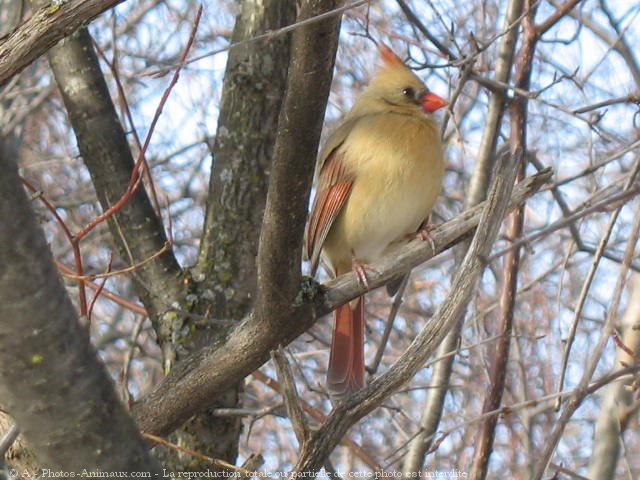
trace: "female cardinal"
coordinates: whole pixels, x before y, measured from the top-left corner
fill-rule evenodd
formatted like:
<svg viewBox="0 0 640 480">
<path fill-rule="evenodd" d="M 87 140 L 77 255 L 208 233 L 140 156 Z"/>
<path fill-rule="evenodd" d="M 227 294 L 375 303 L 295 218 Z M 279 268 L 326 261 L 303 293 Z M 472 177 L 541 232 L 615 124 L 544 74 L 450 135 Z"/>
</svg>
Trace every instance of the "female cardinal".
<svg viewBox="0 0 640 480">
<path fill-rule="evenodd" d="M 358 98 L 343 122 L 331 136 L 320 153 L 316 168 L 316 193 L 305 233 L 305 245 L 314 275 L 322 252 L 323 262 L 335 277 L 354 269 L 362 282 L 366 285 L 364 266 L 382 256 L 390 246 L 407 240 L 427 219 L 442 185 L 444 165 L 438 125 L 431 114 L 449 103 L 428 90 L 421 80 L 386 46 L 381 46 L 380 53 L 383 64 L 369 85 Z M 333 336 L 326 385 L 332 394 L 339 396 L 361 389 L 364 385 L 364 296 L 338 308 L 334 313 Z"/>
</svg>

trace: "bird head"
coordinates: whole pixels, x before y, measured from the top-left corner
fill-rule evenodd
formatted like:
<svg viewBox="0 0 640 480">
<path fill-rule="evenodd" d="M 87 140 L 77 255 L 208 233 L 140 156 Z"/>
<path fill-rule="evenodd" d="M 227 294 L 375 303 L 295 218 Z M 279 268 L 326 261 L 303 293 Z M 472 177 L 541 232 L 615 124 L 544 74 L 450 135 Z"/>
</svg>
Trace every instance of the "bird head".
<svg viewBox="0 0 640 480">
<path fill-rule="evenodd" d="M 389 47 L 383 44 L 380 49 L 380 55 L 383 62 L 381 67 L 376 74 L 362 96 L 362 103 L 357 110 L 388 110 L 404 112 L 412 112 L 418 114 L 430 114 L 447 105 L 447 101 L 429 90 L 424 84 L 403 62 Z"/>
</svg>

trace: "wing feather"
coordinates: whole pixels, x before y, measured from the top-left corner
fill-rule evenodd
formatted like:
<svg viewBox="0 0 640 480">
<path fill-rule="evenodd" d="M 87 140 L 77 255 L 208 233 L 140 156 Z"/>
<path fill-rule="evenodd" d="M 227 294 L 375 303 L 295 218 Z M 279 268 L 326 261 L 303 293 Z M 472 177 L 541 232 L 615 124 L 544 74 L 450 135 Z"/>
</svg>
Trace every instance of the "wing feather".
<svg viewBox="0 0 640 480">
<path fill-rule="evenodd" d="M 311 262 L 311 271 L 313 276 L 316 272 L 319 262 L 323 244 L 329 231 L 335 220 L 342 210 L 349 196 L 353 183 L 353 176 L 345 169 L 342 154 L 336 152 L 336 147 L 324 161 L 318 174 L 316 185 L 316 192 L 305 234 L 305 243 L 307 255 Z"/>
</svg>

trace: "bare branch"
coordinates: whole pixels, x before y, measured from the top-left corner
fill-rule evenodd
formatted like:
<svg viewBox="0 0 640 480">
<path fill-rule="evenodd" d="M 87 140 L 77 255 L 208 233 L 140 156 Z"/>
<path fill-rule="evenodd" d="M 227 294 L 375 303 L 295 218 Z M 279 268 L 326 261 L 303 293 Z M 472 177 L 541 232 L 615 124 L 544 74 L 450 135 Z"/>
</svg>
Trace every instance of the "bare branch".
<svg viewBox="0 0 640 480">
<path fill-rule="evenodd" d="M 537 31 L 537 35 L 541 36 L 551 28 L 559 21 L 569 13 L 581 0 L 567 0 L 566 2 L 558 6 L 556 11 L 548 17 L 545 21 L 540 24 L 535 26 L 535 30 Z"/>
<path fill-rule="evenodd" d="M 558 386 L 558 391 L 562 390 L 569 358 L 577 329 L 590 289 L 604 252 L 611 236 L 614 227 L 620 214 L 623 205 L 618 205 L 610 216 L 606 227 L 602 235 L 593 259 L 586 277 L 583 283 L 575 308 L 572 323 L 567 338 L 563 355 L 559 381 Z M 640 173 L 640 157 L 637 157 L 633 170 L 630 173 L 624 185 L 623 192 L 633 191 L 636 179 Z"/>
<path fill-rule="evenodd" d="M 62 39 L 88 23 L 103 12 L 122 2 L 124 0 L 72 0 L 66 3 L 60 2 L 59 4 L 51 3 L 36 10 L 32 16 L 9 35 L 5 40 L 0 43 L 0 86 L 4 85 L 9 79 L 18 73 Z"/>
<path fill-rule="evenodd" d="M 357 443 L 348 436 L 342 438 L 342 444 L 349 448 L 352 452 L 374 471 L 378 472 L 382 471 L 382 467 L 372 458 L 370 454 L 366 451 Z M 283 394 L 283 388 L 281 384 L 273 379 L 264 374 L 261 370 L 257 370 L 252 373 L 252 377 L 256 378 L 274 391 Z M 323 422 L 326 420 L 326 416 L 319 410 L 301 399 L 301 407 L 308 415 L 318 422 Z"/>
<path fill-rule="evenodd" d="M 588 363 L 585 367 L 577 389 L 587 390 L 587 388 L 594 373 L 606 344 L 609 341 L 617 320 L 619 303 L 626 283 L 631 262 L 635 253 L 635 249 L 640 233 L 640 215 L 636 215 L 626 246 L 623 264 L 620 266 L 618 278 L 607 313 L 606 319 L 597 343 L 591 350 Z M 540 480 L 544 474 L 559 441 L 569 420 L 585 398 L 578 397 L 570 400 L 564 407 L 560 416 L 553 430 L 547 439 L 546 446 L 540 456 L 535 468 L 534 479 Z M 608 237 L 610 232 L 606 232 L 603 236 L 603 240 Z M 612 214 L 612 218 L 616 217 L 619 210 Z M 590 282 L 592 277 L 588 277 L 585 286 Z M 640 157 L 635 165 L 640 165 Z M 607 244 L 604 240 L 601 245 Z M 639 169 L 635 168 L 634 173 Z M 595 258 L 599 260 L 600 256 Z"/>
<path fill-rule="evenodd" d="M 301 447 L 307 441 L 309 434 L 309 430 L 300 401 L 289 363 L 287 360 L 283 349 L 280 346 L 278 349 L 271 352 L 271 356 L 277 368 L 279 381 L 283 388 L 283 395 L 288 416 L 292 423 L 295 434 Z"/>
</svg>

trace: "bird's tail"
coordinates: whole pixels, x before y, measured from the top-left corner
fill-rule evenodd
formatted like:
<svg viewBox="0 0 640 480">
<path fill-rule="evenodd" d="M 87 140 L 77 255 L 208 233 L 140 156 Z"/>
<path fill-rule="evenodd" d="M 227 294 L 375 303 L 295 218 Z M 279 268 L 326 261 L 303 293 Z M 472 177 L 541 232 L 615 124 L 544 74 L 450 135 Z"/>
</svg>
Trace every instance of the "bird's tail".
<svg viewBox="0 0 640 480">
<path fill-rule="evenodd" d="M 336 396 L 340 396 L 360 390 L 364 385 L 364 295 L 360 298 L 344 305 L 334 311 L 334 318 L 333 333 L 327 377 L 327 386 L 330 393 Z"/>
</svg>

